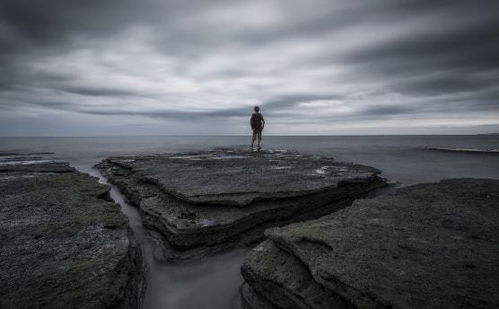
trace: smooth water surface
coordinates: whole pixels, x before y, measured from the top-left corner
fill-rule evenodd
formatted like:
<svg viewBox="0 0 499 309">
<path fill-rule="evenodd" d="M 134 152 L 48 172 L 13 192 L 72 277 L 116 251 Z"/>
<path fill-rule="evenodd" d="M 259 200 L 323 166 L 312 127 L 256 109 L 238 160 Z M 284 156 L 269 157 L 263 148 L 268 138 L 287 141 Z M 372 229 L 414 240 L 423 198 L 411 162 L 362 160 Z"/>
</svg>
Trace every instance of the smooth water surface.
<svg viewBox="0 0 499 309">
<path fill-rule="evenodd" d="M 474 136 L 276 136 L 264 137 L 264 148 L 296 150 L 305 153 L 332 156 L 339 160 L 371 165 L 383 171 L 383 175 L 392 180 L 407 184 L 422 182 L 437 181 L 443 178 L 462 177 L 474 177 L 499 178 L 499 154 L 455 153 L 426 150 L 425 147 L 488 149 L 499 149 L 499 135 L 476 135 Z M 111 155 L 186 151 L 225 146 L 249 146 L 249 136 L 204 136 L 200 137 L 188 136 L 152 136 L 150 137 L 48 137 L 0 138 L 0 151 L 37 152 L 54 152 L 58 158 L 68 161 L 80 170 L 89 171 L 92 165 L 104 158 Z"/>
</svg>

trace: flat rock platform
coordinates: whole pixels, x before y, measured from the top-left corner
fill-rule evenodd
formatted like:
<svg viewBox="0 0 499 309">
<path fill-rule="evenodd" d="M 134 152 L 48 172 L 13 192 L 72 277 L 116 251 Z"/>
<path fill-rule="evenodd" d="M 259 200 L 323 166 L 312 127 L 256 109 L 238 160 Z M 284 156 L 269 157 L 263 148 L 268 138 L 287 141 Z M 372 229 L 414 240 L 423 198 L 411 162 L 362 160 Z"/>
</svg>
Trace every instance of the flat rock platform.
<svg viewBox="0 0 499 309">
<path fill-rule="evenodd" d="M 170 259 L 187 258 L 203 255 L 236 245 L 246 245 L 262 238 L 265 228 L 318 217 L 350 205 L 353 200 L 364 196 L 375 189 L 385 185 L 379 170 L 366 166 L 335 161 L 331 158 L 304 155 L 286 151 L 270 151 L 254 152 L 238 149 L 217 149 L 210 151 L 138 156 L 110 157 L 96 166 L 111 183 L 117 185 L 130 202 L 140 208 L 145 226 L 156 233 L 168 247 L 158 258 Z"/>
<path fill-rule="evenodd" d="M 499 264 L 499 180 L 487 179 L 452 179 L 436 183 L 420 184 L 399 189 L 395 193 L 357 201 L 351 206 L 318 219 L 269 229 L 265 232 L 268 239 L 250 251 L 242 267 L 242 273 L 245 280 L 241 293 L 246 308 L 453 308 L 498 308 Z"/>
<path fill-rule="evenodd" d="M 118 205 L 110 201 L 108 194 L 109 186 L 99 184 L 96 178 L 78 172 L 66 163 L 25 161 L 22 157 L 10 162 L 4 160 L 0 166 L 0 309 L 29 308 L 62 308 L 89 309 L 139 308 L 142 294 L 142 260 L 140 252 L 129 233 L 126 217 L 122 214 Z"/>
</svg>

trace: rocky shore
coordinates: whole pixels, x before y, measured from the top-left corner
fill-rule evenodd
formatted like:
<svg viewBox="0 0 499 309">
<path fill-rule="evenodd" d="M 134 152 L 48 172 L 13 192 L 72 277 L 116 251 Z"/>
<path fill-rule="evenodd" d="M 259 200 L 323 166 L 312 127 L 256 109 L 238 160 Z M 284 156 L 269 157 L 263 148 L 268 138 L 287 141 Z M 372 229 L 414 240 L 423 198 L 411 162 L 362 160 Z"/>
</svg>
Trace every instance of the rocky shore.
<svg viewBox="0 0 499 309">
<path fill-rule="evenodd" d="M 109 187 L 98 183 L 96 178 L 78 172 L 67 164 L 40 160 L 30 161 L 17 157 L 17 159 L 7 163 L 5 157 L 0 166 L 0 309 L 19 308 L 82 308 L 89 309 L 140 308 L 143 289 L 143 278 L 141 253 L 129 229 L 126 218 L 115 203 L 111 202 L 108 193 Z"/>
<path fill-rule="evenodd" d="M 455 179 L 401 188 L 395 193 L 357 201 L 352 206 L 315 220 L 292 224 L 284 227 L 268 229 L 265 233 L 267 239 L 250 252 L 241 268 L 245 282 L 241 288 L 243 303 L 246 309 L 296 308 L 499 308 L 499 296 L 497 292 L 499 267 L 499 180 L 485 179 Z"/>
<path fill-rule="evenodd" d="M 239 288 L 244 309 L 309 308 L 499 308 L 499 297 L 496 291 L 499 281 L 499 179 L 453 179 L 401 188 L 394 192 L 374 197 L 374 192 L 387 185 L 377 169 L 331 159 L 284 151 L 251 152 L 235 149 L 216 149 L 211 151 L 170 154 L 110 157 L 96 166 L 107 179 L 118 187 L 129 201 L 139 209 L 149 238 L 156 241 L 155 257 L 163 262 L 207 256 L 233 247 L 254 245 L 240 269 L 245 283 Z M 142 255 L 125 217 L 109 196 L 109 187 L 98 183 L 97 179 L 76 171 L 66 163 L 55 162 L 31 155 L 12 159 L 0 158 L 0 308 L 96 308 L 124 309 L 140 308 L 145 287 Z"/>
<path fill-rule="evenodd" d="M 96 166 L 107 179 L 118 187 L 131 203 L 140 209 L 145 227 L 149 229 L 163 250 L 157 250 L 156 257 L 163 260 L 174 260 L 198 257 L 239 245 L 247 245 L 263 238 L 263 231 L 267 228 L 315 218 L 334 212 L 351 204 L 353 200 L 366 196 L 372 191 L 385 185 L 384 180 L 379 177 L 380 171 L 370 167 L 336 161 L 330 158 L 324 158 L 283 151 L 250 152 L 236 149 L 215 149 L 217 150 L 189 153 L 118 157 L 110 157 Z"/>
</svg>

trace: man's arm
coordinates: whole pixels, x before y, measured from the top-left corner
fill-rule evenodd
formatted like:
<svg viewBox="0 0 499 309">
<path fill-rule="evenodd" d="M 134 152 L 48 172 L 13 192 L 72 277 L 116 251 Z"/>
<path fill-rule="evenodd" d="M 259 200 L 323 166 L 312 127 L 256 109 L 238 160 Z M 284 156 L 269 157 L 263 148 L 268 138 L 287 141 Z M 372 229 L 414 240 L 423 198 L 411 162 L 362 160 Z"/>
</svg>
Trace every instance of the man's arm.
<svg viewBox="0 0 499 309">
<path fill-rule="evenodd" d="M 265 126 L 265 121 L 263 117 L 263 115 L 261 115 L 262 126 L 262 130 Z"/>
</svg>

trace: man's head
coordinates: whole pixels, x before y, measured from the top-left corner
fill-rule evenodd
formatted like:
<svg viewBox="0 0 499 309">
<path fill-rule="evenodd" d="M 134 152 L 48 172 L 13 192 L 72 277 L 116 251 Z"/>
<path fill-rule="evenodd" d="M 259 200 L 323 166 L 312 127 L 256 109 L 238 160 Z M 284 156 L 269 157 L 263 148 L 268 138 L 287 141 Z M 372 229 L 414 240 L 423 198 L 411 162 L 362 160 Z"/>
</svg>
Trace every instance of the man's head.
<svg viewBox="0 0 499 309">
<path fill-rule="evenodd" d="M 255 106 L 254 109 L 255 112 L 259 112 L 260 109 L 259 106 Z"/>
</svg>

